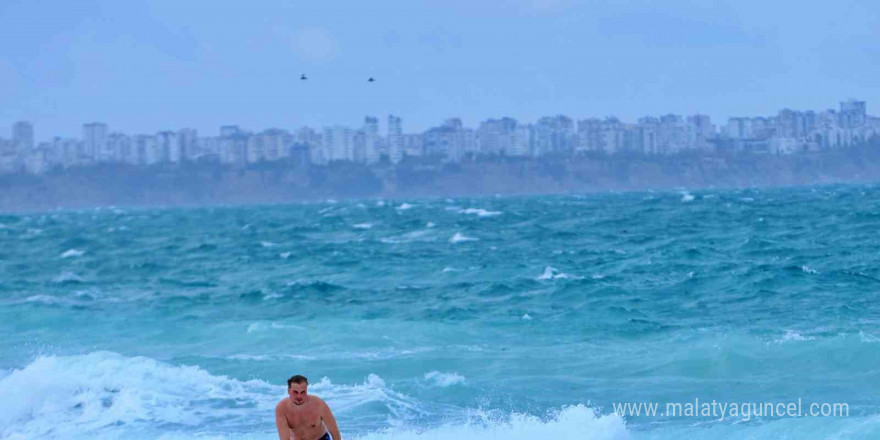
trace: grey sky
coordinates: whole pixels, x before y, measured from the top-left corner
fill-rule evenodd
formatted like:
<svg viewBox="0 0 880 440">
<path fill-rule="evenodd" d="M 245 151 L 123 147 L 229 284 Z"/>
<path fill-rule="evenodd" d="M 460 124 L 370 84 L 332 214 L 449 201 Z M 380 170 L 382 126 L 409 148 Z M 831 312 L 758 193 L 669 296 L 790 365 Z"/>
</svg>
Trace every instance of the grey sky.
<svg viewBox="0 0 880 440">
<path fill-rule="evenodd" d="M 250 2 L 106 0 L 61 1 L 3 0 L 0 4 L 0 136 L 9 137 L 9 128 L 16 119 L 32 120 L 39 141 L 54 135 L 79 136 L 83 122 L 100 121 L 129 134 L 194 126 L 204 135 L 215 134 L 220 124 L 237 124 L 250 129 L 337 125 L 359 126 L 366 114 L 379 116 L 383 132 L 387 113 L 401 115 L 405 132 L 419 131 L 456 115 L 472 126 L 489 117 L 511 116 L 526 122 L 546 115 L 565 114 L 575 118 L 614 115 L 630 122 L 643 115 L 707 113 L 717 122 L 736 115 L 769 115 L 784 107 L 822 110 L 850 97 L 868 100 L 869 111 L 880 102 L 880 1 L 682 1 L 458 0 L 256 1 Z M 297 79 L 302 72 L 309 76 L 308 82 Z"/>
</svg>

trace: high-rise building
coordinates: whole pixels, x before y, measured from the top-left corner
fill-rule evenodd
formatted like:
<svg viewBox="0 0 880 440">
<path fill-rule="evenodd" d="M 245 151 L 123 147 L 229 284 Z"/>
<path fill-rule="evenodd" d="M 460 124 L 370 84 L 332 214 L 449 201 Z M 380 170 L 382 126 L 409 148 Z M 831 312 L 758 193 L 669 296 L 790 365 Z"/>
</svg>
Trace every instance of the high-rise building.
<svg viewBox="0 0 880 440">
<path fill-rule="evenodd" d="M 517 120 L 506 117 L 498 120 L 490 119 L 482 122 L 476 133 L 479 152 L 483 154 L 510 154 L 512 150 L 517 126 Z"/>
<path fill-rule="evenodd" d="M 840 112 L 838 113 L 839 123 L 842 128 L 852 128 L 864 125 L 866 121 L 866 102 L 851 99 L 840 103 Z"/>
<path fill-rule="evenodd" d="M 363 155 L 367 163 L 375 163 L 379 161 L 382 154 L 381 147 L 381 140 L 379 136 L 378 118 L 366 116 L 364 120 L 364 125 L 362 129 L 363 135 Z"/>
<path fill-rule="evenodd" d="M 406 149 L 404 143 L 404 139 L 402 129 L 402 119 L 393 115 L 388 115 L 388 132 L 387 136 L 388 152 L 389 157 L 392 163 L 398 163 L 402 158 Z"/>
<path fill-rule="evenodd" d="M 689 125 L 692 129 L 691 132 L 693 135 L 691 142 L 693 148 L 702 149 L 709 148 L 709 141 L 715 137 L 715 127 L 711 122 L 710 116 L 706 115 L 697 114 L 695 115 L 689 116 L 687 120 Z"/>
<path fill-rule="evenodd" d="M 324 160 L 328 162 L 342 160 L 352 161 L 354 159 L 353 154 L 353 143 L 354 133 L 352 129 L 342 126 L 332 126 L 324 129 L 323 142 Z"/>
<path fill-rule="evenodd" d="M 157 145 L 160 155 L 160 162 L 180 163 L 182 154 L 181 147 L 177 133 L 172 131 L 163 131 L 156 134 Z"/>
<path fill-rule="evenodd" d="M 107 150 L 110 162 L 120 162 L 137 163 L 133 151 L 131 139 L 130 137 L 122 133 L 109 133 L 107 141 Z"/>
<path fill-rule="evenodd" d="M 552 154 L 564 154 L 571 153 L 574 149 L 575 140 L 574 131 L 574 122 L 569 118 L 563 115 L 558 115 L 554 117 L 543 117 L 538 120 L 535 126 L 535 146 L 537 155 Z"/>
<path fill-rule="evenodd" d="M 107 132 L 107 125 L 99 122 L 83 124 L 83 148 L 81 160 L 89 161 L 98 160 L 106 160 Z"/>
<path fill-rule="evenodd" d="M 177 135 L 181 150 L 182 159 L 187 160 L 194 160 L 202 153 L 199 151 L 198 138 L 198 133 L 196 129 L 190 128 L 185 128 L 178 130 Z"/>
<path fill-rule="evenodd" d="M 33 126 L 30 122 L 24 121 L 19 121 L 13 124 L 12 133 L 12 140 L 13 146 L 17 151 L 21 152 L 33 150 L 34 145 L 34 131 Z"/>
</svg>

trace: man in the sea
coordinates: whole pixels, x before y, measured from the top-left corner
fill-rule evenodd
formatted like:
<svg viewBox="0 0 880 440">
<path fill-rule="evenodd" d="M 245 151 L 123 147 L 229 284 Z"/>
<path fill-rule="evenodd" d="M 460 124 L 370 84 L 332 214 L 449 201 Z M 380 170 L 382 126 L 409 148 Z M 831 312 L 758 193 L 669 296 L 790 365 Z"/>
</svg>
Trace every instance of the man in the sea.
<svg viewBox="0 0 880 440">
<path fill-rule="evenodd" d="M 335 419 L 328 405 L 321 399 L 316 396 L 312 396 L 307 394 L 308 381 L 306 377 L 300 375 L 296 375 L 287 380 L 289 397 L 281 400 L 275 408 L 276 424 L 280 440 L 332 440 L 341 440 L 341 436 Z"/>
</svg>

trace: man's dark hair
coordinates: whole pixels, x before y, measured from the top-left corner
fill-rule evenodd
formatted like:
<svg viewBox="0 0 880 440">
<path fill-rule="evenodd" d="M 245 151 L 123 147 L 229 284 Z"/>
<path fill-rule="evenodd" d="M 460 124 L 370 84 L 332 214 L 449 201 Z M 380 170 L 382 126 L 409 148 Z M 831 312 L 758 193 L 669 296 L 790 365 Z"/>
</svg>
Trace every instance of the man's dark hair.
<svg viewBox="0 0 880 440">
<path fill-rule="evenodd" d="M 295 375 L 293 376 L 287 380 L 288 388 L 294 383 L 299 384 L 303 384 L 308 385 L 308 380 L 305 376 L 299 375 Z"/>
</svg>

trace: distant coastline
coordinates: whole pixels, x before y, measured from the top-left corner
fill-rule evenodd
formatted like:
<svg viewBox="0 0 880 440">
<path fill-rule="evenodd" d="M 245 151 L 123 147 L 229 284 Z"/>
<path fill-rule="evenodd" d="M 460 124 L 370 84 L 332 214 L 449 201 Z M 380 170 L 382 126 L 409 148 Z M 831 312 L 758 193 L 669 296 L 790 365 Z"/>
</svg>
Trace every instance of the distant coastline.
<svg viewBox="0 0 880 440">
<path fill-rule="evenodd" d="M 368 165 L 346 162 L 323 165 L 307 165 L 278 162 L 256 164 L 243 168 L 207 163 L 188 163 L 179 165 L 145 167 L 114 164 L 104 164 L 55 170 L 39 176 L 23 173 L 0 176 L 0 212 L 42 211 L 110 206 L 132 207 L 278 203 L 363 198 L 408 198 L 448 196 L 567 194 L 607 191 L 730 188 L 847 183 L 867 183 L 880 181 L 880 141 L 875 139 L 859 146 L 832 151 L 791 155 L 692 153 L 669 156 L 625 155 L 590 155 L 539 158 L 481 157 L 457 163 L 432 162 L 421 160 L 405 161 L 396 165 L 384 164 Z"/>
</svg>

